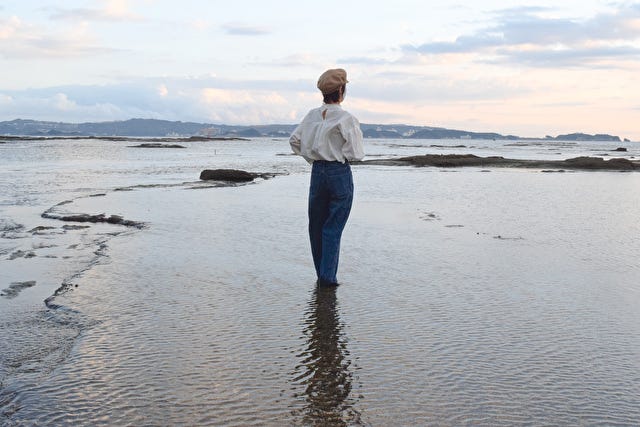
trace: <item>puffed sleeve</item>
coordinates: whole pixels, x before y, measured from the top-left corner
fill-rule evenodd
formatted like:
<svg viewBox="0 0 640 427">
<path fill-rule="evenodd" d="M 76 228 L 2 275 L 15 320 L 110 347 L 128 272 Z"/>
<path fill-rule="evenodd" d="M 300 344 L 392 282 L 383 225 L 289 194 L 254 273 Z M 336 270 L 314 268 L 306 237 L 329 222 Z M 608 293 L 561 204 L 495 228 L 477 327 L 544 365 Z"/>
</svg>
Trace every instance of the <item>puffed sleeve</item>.
<svg viewBox="0 0 640 427">
<path fill-rule="evenodd" d="M 301 125 L 298 125 L 291 135 L 289 141 L 292 151 L 297 155 L 301 155 L 301 135 L 302 131 L 301 129 Z"/>
<path fill-rule="evenodd" d="M 361 130 L 359 121 L 356 118 L 349 114 L 340 124 L 340 130 L 342 135 L 345 140 L 345 144 L 343 145 L 342 152 L 345 158 L 349 161 L 361 160 L 365 157 L 363 142 L 363 134 Z"/>
</svg>

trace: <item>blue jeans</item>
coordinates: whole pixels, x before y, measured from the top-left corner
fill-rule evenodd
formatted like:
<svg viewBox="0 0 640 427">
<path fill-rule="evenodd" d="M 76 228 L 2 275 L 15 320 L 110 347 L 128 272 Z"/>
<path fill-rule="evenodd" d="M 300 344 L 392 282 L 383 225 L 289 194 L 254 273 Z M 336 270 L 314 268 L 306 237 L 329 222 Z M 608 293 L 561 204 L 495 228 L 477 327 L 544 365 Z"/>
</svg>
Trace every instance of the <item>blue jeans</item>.
<svg viewBox="0 0 640 427">
<path fill-rule="evenodd" d="M 309 232 L 312 254 L 318 279 L 328 283 L 337 283 L 336 277 L 338 266 L 341 236 L 350 213 L 353 199 L 353 182 L 350 164 L 331 161 L 314 161 L 311 174 L 308 209 L 309 223 Z"/>
</svg>

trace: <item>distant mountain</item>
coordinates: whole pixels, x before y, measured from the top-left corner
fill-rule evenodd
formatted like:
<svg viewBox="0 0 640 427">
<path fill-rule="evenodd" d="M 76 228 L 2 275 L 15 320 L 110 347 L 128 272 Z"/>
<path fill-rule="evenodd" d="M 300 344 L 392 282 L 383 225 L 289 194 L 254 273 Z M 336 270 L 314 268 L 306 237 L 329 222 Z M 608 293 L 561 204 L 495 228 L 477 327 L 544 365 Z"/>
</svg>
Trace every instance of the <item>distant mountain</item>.
<svg viewBox="0 0 640 427">
<path fill-rule="evenodd" d="M 365 138 L 387 138 L 391 139 L 398 138 L 403 138 L 403 136 L 394 130 L 384 130 L 368 129 L 364 129 L 363 134 Z"/>
<path fill-rule="evenodd" d="M 122 121 L 87 123 L 71 123 L 38 121 L 17 119 L 9 122 L 0 122 L 0 134 L 13 135 L 45 136 L 52 135 L 113 136 L 130 136 L 134 137 L 147 136 L 160 136 L 175 135 L 185 136 L 196 135 L 205 125 L 198 123 L 180 122 L 146 119 L 133 119 Z"/>
<path fill-rule="evenodd" d="M 222 136 L 287 138 L 296 127 L 291 124 L 241 126 L 147 119 L 132 119 L 121 121 L 76 123 L 53 122 L 19 119 L 0 122 L 0 135 L 26 136 L 101 136 L 158 137 L 186 137 L 196 135 L 214 137 Z M 524 139 L 513 135 L 502 135 L 498 133 L 483 133 L 424 126 L 360 124 L 365 138 L 410 139 L 470 139 L 513 140 Z M 547 136 L 546 140 L 593 141 L 620 141 L 620 137 L 604 134 L 590 135 L 582 133 L 574 133 L 555 137 Z"/>
<path fill-rule="evenodd" d="M 600 134 L 592 135 L 581 133 L 571 133 L 573 134 L 559 135 L 554 139 L 568 141 L 607 141 L 620 142 L 620 138 L 618 136 L 614 136 L 606 134 Z"/>
<path fill-rule="evenodd" d="M 184 137 L 196 135 L 209 136 L 227 136 L 260 137 L 265 136 L 280 137 L 289 136 L 296 125 L 232 126 L 190 122 L 172 121 L 149 119 L 131 119 L 122 121 L 76 123 L 52 122 L 20 119 L 10 121 L 0 122 L 0 135 L 49 136 L 60 136 L 64 135 L 71 136 L 117 136 L 140 137 Z"/>
</svg>

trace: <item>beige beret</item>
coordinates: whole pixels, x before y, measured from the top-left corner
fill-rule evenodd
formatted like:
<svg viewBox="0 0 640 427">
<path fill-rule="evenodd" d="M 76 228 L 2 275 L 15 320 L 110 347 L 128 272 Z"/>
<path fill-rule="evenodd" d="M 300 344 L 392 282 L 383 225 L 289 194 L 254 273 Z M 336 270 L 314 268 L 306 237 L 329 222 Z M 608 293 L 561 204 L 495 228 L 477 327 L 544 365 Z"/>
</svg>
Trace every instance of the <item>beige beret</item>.
<svg viewBox="0 0 640 427">
<path fill-rule="evenodd" d="M 342 69 L 330 69 L 326 71 L 319 77 L 317 85 L 318 88 L 324 95 L 332 93 L 339 89 L 344 84 L 348 83 L 346 70 Z"/>
</svg>

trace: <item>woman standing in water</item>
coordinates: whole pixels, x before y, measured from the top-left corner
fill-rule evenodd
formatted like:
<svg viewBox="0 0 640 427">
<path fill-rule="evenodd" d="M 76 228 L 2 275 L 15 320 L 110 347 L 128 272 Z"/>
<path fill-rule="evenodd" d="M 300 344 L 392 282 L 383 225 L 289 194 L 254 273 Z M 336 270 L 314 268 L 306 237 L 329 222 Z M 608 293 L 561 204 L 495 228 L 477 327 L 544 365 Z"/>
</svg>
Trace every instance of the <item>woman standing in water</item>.
<svg viewBox="0 0 640 427">
<path fill-rule="evenodd" d="M 344 99 L 348 82 L 346 71 L 342 69 L 329 69 L 318 78 L 317 87 L 322 93 L 324 102 L 322 106 L 311 110 L 293 132 L 290 138 L 291 149 L 312 164 L 308 207 L 310 244 L 319 287 L 338 287 L 337 274 L 341 236 L 350 213 L 353 197 L 353 181 L 349 161 L 361 160 L 364 156 L 363 137 L 358 120 L 353 115 L 342 109 L 340 104 Z"/>
</svg>

